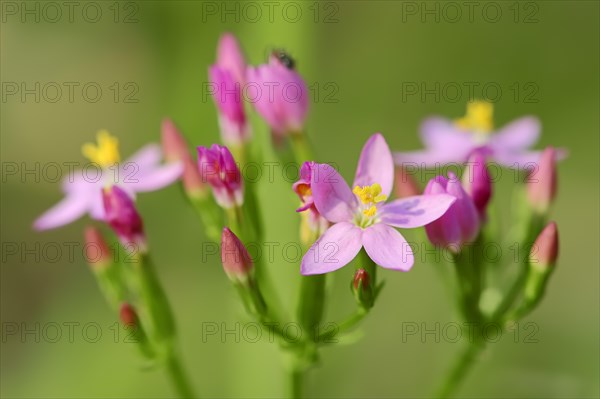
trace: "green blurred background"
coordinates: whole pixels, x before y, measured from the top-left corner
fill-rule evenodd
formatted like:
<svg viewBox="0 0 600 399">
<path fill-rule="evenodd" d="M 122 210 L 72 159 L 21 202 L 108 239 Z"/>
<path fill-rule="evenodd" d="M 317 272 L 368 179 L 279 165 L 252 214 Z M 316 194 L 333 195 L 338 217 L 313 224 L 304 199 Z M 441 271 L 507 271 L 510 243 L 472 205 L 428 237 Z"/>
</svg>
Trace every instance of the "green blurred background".
<svg viewBox="0 0 600 399">
<path fill-rule="evenodd" d="M 496 121 L 499 126 L 520 115 L 537 114 L 543 122 L 542 145 L 568 146 L 571 157 L 560 165 L 559 195 L 553 213 L 561 234 L 561 259 L 543 304 L 525 320 L 537 323 L 536 343 L 524 343 L 525 326 L 517 344 L 510 335 L 492 345 L 461 391 L 459 397 L 599 397 L 599 194 L 598 185 L 599 113 L 599 3 L 595 1 L 479 2 L 470 17 L 466 3 L 369 1 L 275 3 L 271 20 L 265 2 L 97 2 L 82 15 L 86 3 L 81 1 L 70 22 L 66 7 L 57 23 L 55 11 L 38 3 L 40 20 L 19 13 L 38 2 L 3 2 L 0 42 L 3 95 L 1 106 L 2 218 L 1 316 L 2 320 L 1 392 L 3 397 L 170 397 L 173 391 L 162 371 L 145 370 L 132 345 L 114 337 L 115 316 L 106 305 L 78 247 L 72 260 L 64 243 L 79 243 L 88 218 L 57 230 L 36 234 L 30 227 L 35 218 L 61 198 L 59 184 L 44 179 L 44 164 L 81 161 L 80 144 L 93 140 L 96 130 L 106 128 L 119 137 L 124 158 L 147 142 L 159 140 L 160 119 L 170 115 L 194 145 L 215 143 L 219 138 L 214 103 L 202 93 L 219 35 L 228 30 L 237 35 L 251 63 L 261 63 L 272 47 L 284 47 L 295 57 L 313 96 L 307 129 L 320 161 L 337 162 L 343 175 L 351 179 L 362 144 L 373 133 L 381 130 L 394 150 L 420 148 L 416 132 L 421 119 L 431 114 L 461 116 L 469 94 L 464 82 L 474 82 L 477 98 L 485 84 L 502 88 L 496 106 Z M 139 197 L 138 201 L 163 283 L 176 312 L 183 355 L 200 393 L 206 397 L 280 397 L 284 392 L 283 362 L 275 344 L 202 335 L 202 323 L 224 323 L 230 329 L 247 318 L 215 255 L 203 259 L 204 236 L 195 215 L 175 186 Z M 436 342 L 433 335 L 403 337 L 403 323 L 425 323 L 428 329 L 456 319 L 451 299 L 438 270 L 445 265 L 418 262 L 410 273 L 381 272 L 388 286 L 363 326 L 361 340 L 322 351 L 322 366 L 308 374 L 306 395 L 317 397 L 428 397 L 460 347 L 460 343 Z M 296 241 L 298 222 L 289 185 L 278 173 L 273 181 L 261 180 L 261 199 L 266 205 L 267 241 L 283 244 Z M 77 88 L 72 103 L 65 92 L 57 103 L 6 95 L 6 82 L 27 83 L 98 82 L 104 93 L 97 103 L 86 102 Z M 349 267 L 335 273 L 327 320 L 337 321 L 354 306 L 347 286 L 353 271 Z M 284 261 L 279 249 L 270 268 L 288 306 L 294 304 L 299 265 Z M 403 95 L 403 89 L 414 82 L 427 88 L 462 86 L 461 95 Z M 497 187 L 497 203 L 510 196 L 513 175 L 507 171 Z M 102 335 L 94 344 L 83 339 L 82 327 L 98 322 Z M 41 248 L 39 259 L 32 253 L 9 254 L 7 243 Z M 9 175 L 5 166 L 15 162 L 21 169 L 37 167 L 41 174 Z M 137 103 L 124 102 L 128 81 L 138 86 Z M 7 333 L 16 324 L 20 328 L 38 329 L 41 337 Z M 53 242 L 63 249 L 56 262 L 51 262 Z M 72 343 L 64 323 L 77 322 Z M 53 344 L 56 331 L 51 323 L 62 325 L 62 336 Z M 121 90 L 116 102 L 110 87 L 116 81 Z M 97 23 L 90 22 L 97 8 L 103 12 Z M 94 339 L 94 326 L 86 332 Z"/>
</svg>

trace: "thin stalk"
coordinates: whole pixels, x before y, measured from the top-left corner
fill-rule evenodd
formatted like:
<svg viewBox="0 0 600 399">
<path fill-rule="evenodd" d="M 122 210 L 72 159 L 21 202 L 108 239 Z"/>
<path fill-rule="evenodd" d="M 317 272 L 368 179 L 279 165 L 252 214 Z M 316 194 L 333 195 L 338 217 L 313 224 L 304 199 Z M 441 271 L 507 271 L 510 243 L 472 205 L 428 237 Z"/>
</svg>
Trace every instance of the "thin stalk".
<svg viewBox="0 0 600 399">
<path fill-rule="evenodd" d="M 179 358 L 176 354 L 171 354 L 167 359 L 167 363 L 166 365 L 169 376 L 177 393 L 180 398 L 198 398 L 194 391 L 187 374 Z"/>
<path fill-rule="evenodd" d="M 305 370 L 297 368 L 292 368 L 289 372 L 289 381 L 288 379 L 289 385 L 289 397 L 294 399 L 301 398 L 302 396 Z"/>
<path fill-rule="evenodd" d="M 443 383 L 435 396 L 436 397 L 441 399 L 450 397 L 459 387 L 466 377 L 474 365 L 477 358 L 485 346 L 479 339 L 475 338 L 469 344 L 458 358 L 450 371 L 447 375 Z"/>
</svg>

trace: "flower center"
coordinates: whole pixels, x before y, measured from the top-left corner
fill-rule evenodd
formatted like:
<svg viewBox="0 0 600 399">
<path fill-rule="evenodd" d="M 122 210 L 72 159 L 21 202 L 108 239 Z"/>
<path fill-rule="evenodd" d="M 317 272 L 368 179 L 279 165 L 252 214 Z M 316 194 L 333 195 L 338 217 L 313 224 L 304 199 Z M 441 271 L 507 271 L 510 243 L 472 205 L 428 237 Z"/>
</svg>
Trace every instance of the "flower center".
<svg viewBox="0 0 600 399">
<path fill-rule="evenodd" d="M 105 130 L 103 130 L 97 133 L 97 146 L 93 143 L 87 143 L 82 146 L 82 152 L 84 156 L 94 163 L 98 164 L 102 167 L 107 167 L 119 162 L 120 160 L 120 155 L 118 149 L 118 139 Z"/>
<path fill-rule="evenodd" d="M 462 129 L 474 132 L 480 134 L 487 134 L 491 132 L 493 128 L 493 104 L 485 101 L 472 101 L 467 104 L 466 116 L 455 120 L 455 125 Z"/>
<path fill-rule="evenodd" d="M 375 183 L 370 186 L 354 186 L 353 192 L 359 199 L 363 205 L 362 214 L 368 218 L 367 220 L 374 217 L 377 212 L 377 208 L 376 204 L 384 201 L 387 199 L 387 195 L 381 193 L 382 189 L 379 183 Z"/>
</svg>

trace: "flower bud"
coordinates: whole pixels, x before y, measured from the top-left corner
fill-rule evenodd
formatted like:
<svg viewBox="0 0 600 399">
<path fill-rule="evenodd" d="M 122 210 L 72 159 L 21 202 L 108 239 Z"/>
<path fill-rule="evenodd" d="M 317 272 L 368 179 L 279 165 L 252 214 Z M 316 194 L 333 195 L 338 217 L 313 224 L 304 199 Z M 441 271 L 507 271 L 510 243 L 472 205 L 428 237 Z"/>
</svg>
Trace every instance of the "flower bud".
<svg viewBox="0 0 600 399">
<path fill-rule="evenodd" d="M 126 302 L 121 304 L 119 312 L 119 316 L 122 323 L 127 326 L 131 326 L 138 327 L 139 321 L 137 314 L 134 309 L 133 306 Z"/>
<path fill-rule="evenodd" d="M 230 33 L 224 33 L 220 39 L 217 48 L 217 60 L 216 64 L 224 69 L 230 71 L 236 81 L 240 82 L 241 84 L 245 83 L 246 67 L 246 63 L 245 58 L 238 41 L 234 35 Z"/>
<path fill-rule="evenodd" d="M 87 226 L 84 232 L 85 244 L 85 255 L 87 263 L 92 267 L 103 268 L 110 266 L 113 262 L 112 259 L 112 255 L 108 245 L 99 229 L 93 226 Z"/>
<path fill-rule="evenodd" d="M 187 144 L 184 138 L 178 130 L 174 123 L 169 119 L 167 118 L 162 121 L 161 128 L 161 142 L 166 161 L 171 162 L 182 160 L 189 156 Z"/>
<path fill-rule="evenodd" d="M 202 146 L 198 148 L 198 168 L 201 176 L 202 182 L 206 182 L 211 186 L 216 202 L 224 208 L 231 208 L 235 206 L 241 206 L 243 203 L 244 189 L 243 182 L 240 171 L 231 153 L 227 147 L 215 144 L 208 148 Z"/>
<path fill-rule="evenodd" d="M 218 110 L 220 131 L 224 143 L 231 146 L 238 146 L 248 141 L 251 137 L 250 125 L 245 112 L 242 96 L 242 87 L 245 83 L 246 63 L 236 38 L 231 34 L 225 34 L 220 39 L 217 50 L 217 62 L 209 68 L 209 79 L 213 86 L 212 95 Z"/>
<path fill-rule="evenodd" d="M 537 238 L 531 250 L 529 257 L 529 271 L 525 285 L 524 291 L 525 309 L 529 310 L 533 309 L 543 296 L 550 276 L 554 270 L 554 266 L 558 256 L 558 233 L 556 224 L 551 221 L 543 230 Z"/>
<path fill-rule="evenodd" d="M 246 282 L 254 266 L 251 258 L 245 246 L 233 232 L 229 228 L 225 227 L 222 232 L 221 245 L 221 260 L 225 271 L 232 282 Z"/>
<path fill-rule="evenodd" d="M 528 201 L 534 210 L 540 214 L 545 214 L 548 210 L 555 197 L 557 184 L 556 155 L 556 150 L 551 147 L 547 147 L 542 153 L 539 163 L 538 168 L 533 170 L 528 179 L 527 190 Z"/>
<path fill-rule="evenodd" d="M 558 257 L 558 230 L 555 222 L 551 222 L 545 227 L 536 239 L 531 250 L 529 258 L 530 264 L 533 267 L 542 270 L 546 270 L 554 266 Z"/>
<path fill-rule="evenodd" d="M 485 155 L 479 151 L 475 151 L 469 158 L 462 181 L 462 184 L 465 190 L 470 196 L 472 198 L 479 215 L 482 220 L 485 219 L 486 209 L 492 195 L 492 185 L 488 170 L 486 163 Z"/>
<path fill-rule="evenodd" d="M 119 238 L 123 245 L 135 244 L 140 253 L 146 253 L 146 240 L 143 228 L 143 223 L 141 218 L 135 207 L 134 202 L 126 192 L 117 186 L 103 188 L 102 194 L 106 221 L 112 228 Z"/>
<path fill-rule="evenodd" d="M 352 290 L 359 305 L 368 308 L 372 307 L 374 298 L 372 286 L 370 277 L 368 273 L 365 269 L 361 268 L 355 271 L 352 283 Z"/>
<path fill-rule="evenodd" d="M 424 190 L 424 195 L 449 194 L 455 197 L 456 201 L 452 204 L 445 214 L 433 222 L 425 226 L 427 234 L 431 243 L 437 246 L 447 248 L 456 253 L 460 252 L 461 247 L 466 243 L 471 242 L 476 238 L 479 232 L 480 224 L 478 214 L 472 199 L 464 190 L 460 182 L 453 173 L 449 173 L 450 180 L 442 176 L 438 176 L 430 181 Z"/>
<path fill-rule="evenodd" d="M 399 198 L 404 198 L 421 194 L 421 190 L 417 181 L 410 175 L 405 167 L 401 166 L 396 168 L 395 178 L 395 185 L 394 185 L 396 197 Z"/>
<path fill-rule="evenodd" d="M 299 74 L 293 69 L 294 63 L 289 56 L 279 50 L 277 56 L 271 55 L 268 64 L 264 64 L 257 67 L 250 67 L 247 72 L 248 82 L 258 87 L 262 92 L 272 94 L 259 96 L 254 105 L 257 111 L 270 127 L 276 139 L 291 134 L 297 134 L 303 131 L 308 108 L 308 90 L 305 83 Z"/>
<path fill-rule="evenodd" d="M 189 152 L 186 141 L 173 122 L 169 119 L 164 119 L 162 124 L 161 135 L 163 151 L 167 161 L 179 161 L 183 163 L 183 173 L 182 178 L 183 186 L 187 196 L 193 199 L 199 199 L 204 198 L 208 193 L 208 189 L 207 185 L 203 183 L 199 172 Z"/>
</svg>

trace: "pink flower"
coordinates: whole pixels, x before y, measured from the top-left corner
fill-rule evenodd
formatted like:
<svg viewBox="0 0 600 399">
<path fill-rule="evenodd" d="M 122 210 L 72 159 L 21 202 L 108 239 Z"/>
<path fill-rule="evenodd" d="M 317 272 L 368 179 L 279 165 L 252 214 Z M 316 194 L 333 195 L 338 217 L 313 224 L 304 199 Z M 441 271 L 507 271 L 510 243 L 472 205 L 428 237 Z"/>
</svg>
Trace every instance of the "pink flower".
<svg viewBox="0 0 600 399">
<path fill-rule="evenodd" d="M 257 111 L 267 123 L 276 137 L 280 137 L 290 134 L 303 132 L 304 124 L 308 109 L 308 91 L 305 83 L 299 74 L 292 67 L 294 62 L 283 62 L 288 56 L 282 57 L 280 52 L 271 56 L 268 64 L 264 64 L 257 67 L 249 67 L 247 71 L 249 98 L 254 104 Z"/>
<path fill-rule="evenodd" d="M 322 217 L 316 207 L 313 201 L 311 183 L 313 170 L 317 164 L 314 162 L 304 162 L 300 169 L 300 177 L 298 181 L 294 183 L 292 187 L 294 191 L 298 196 L 302 204 L 302 206 L 297 209 L 296 212 L 300 212 L 309 211 L 309 216 L 308 220 L 310 227 L 313 231 L 324 231 L 328 226 L 327 220 Z"/>
<path fill-rule="evenodd" d="M 434 245 L 447 248 L 454 252 L 458 252 L 463 244 L 473 241 L 477 236 L 479 232 L 480 224 L 477 210 L 473 201 L 463 188 L 460 182 L 453 173 L 449 173 L 450 179 L 441 176 L 437 176 L 428 183 L 424 192 L 424 196 L 437 196 L 441 194 L 448 194 L 456 198 L 456 200 L 442 217 L 426 225 L 425 229 L 430 240 Z"/>
<path fill-rule="evenodd" d="M 211 186 L 215 199 L 219 205 L 225 208 L 231 208 L 235 206 L 241 206 L 243 202 L 244 189 L 243 182 L 240 171 L 231 153 L 227 147 L 214 144 L 209 148 L 202 146 L 198 147 L 198 166 L 203 182 L 207 182 Z"/>
<path fill-rule="evenodd" d="M 247 119 L 242 98 L 242 89 L 245 83 L 246 63 L 236 38 L 231 34 L 225 34 L 220 39 L 217 50 L 217 62 L 209 68 L 209 74 L 210 82 L 214 85 L 212 94 L 219 113 L 219 125 L 223 141 L 229 145 L 239 145 L 249 140 L 251 136 L 250 125 Z"/>
<path fill-rule="evenodd" d="M 46 230 L 62 226 L 71 223 L 87 213 L 93 218 L 99 220 L 105 220 L 105 213 L 102 201 L 102 188 L 111 185 L 119 186 L 131 193 L 148 192 L 157 190 L 167 186 L 178 180 L 184 168 L 180 162 L 173 162 L 166 164 L 161 164 L 162 152 L 158 144 L 150 144 L 144 147 L 124 162 L 120 162 L 117 139 L 104 130 L 98 134 L 98 147 L 88 143 L 83 147 L 84 153 L 98 168 L 89 168 L 71 173 L 62 183 L 62 189 L 66 195 L 64 199 L 37 219 L 34 223 L 35 230 Z"/>
<path fill-rule="evenodd" d="M 320 274 L 334 271 L 348 264 L 363 247 L 370 258 L 381 267 L 407 272 L 413 265 L 414 258 L 411 248 L 402 236 L 394 227 L 411 228 L 423 226 L 441 217 L 455 200 L 451 195 L 443 194 L 435 196 L 415 196 L 384 203 L 391 192 L 394 178 L 394 167 L 391 152 L 382 134 L 374 134 L 365 145 L 360 156 L 352 191 L 335 169 L 326 164 L 315 164 L 311 178 L 312 199 L 319 213 L 333 224 L 312 246 L 303 257 L 301 271 L 302 275 Z"/>
<path fill-rule="evenodd" d="M 421 126 L 421 138 L 426 148 L 422 151 L 408 152 L 404 153 L 400 152 L 394 154 L 394 160 L 399 165 L 416 164 L 420 167 L 433 167 L 444 164 L 465 162 L 475 150 L 481 151 L 501 165 L 518 169 L 524 169 L 539 161 L 542 152 L 527 150 L 538 141 L 541 128 L 539 120 L 531 116 L 523 117 L 512 122 L 495 132 L 493 130 L 493 104 L 480 101 L 473 101 L 468 104 L 466 116 L 453 121 L 440 117 L 432 117 L 425 120 Z M 566 157 L 566 151 L 560 150 L 560 159 Z"/>
</svg>

